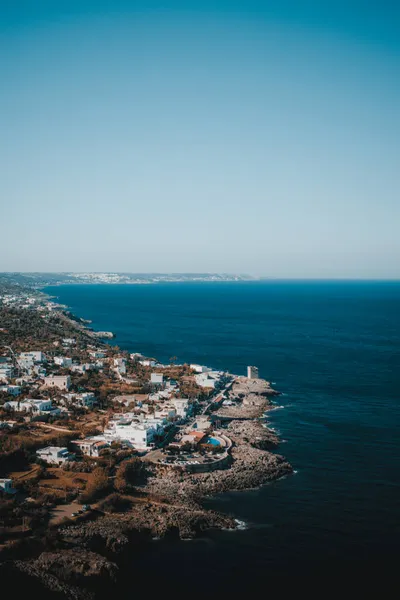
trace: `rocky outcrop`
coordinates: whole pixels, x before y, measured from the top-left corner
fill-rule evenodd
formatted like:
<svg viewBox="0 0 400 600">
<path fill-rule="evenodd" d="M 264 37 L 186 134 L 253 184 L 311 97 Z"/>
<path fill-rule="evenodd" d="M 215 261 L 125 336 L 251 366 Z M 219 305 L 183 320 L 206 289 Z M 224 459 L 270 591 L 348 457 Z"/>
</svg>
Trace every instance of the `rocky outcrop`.
<svg viewBox="0 0 400 600">
<path fill-rule="evenodd" d="M 107 515 L 96 521 L 63 528 L 60 532 L 63 541 L 84 546 L 100 551 L 103 545 L 103 550 L 117 554 L 123 550 L 138 533 L 145 537 L 162 537 L 173 530 L 182 539 L 193 538 L 202 531 L 212 528 L 235 528 L 235 521 L 228 516 L 204 509 L 192 500 L 188 503 L 176 504 L 178 498 L 174 497 L 172 504 L 159 501 L 135 503 L 129 513 L 118 515 Z"/>
<path fill-rule="evenodd" d="M 243 490 L 256 487 L 284 476 L 292 472 L 292 466 L 280 455 L 270 452 L 265 449 L 275 447 L 278 443 L 278 437 L 272 432 L 260 421 L 247 421 L 240 420 L 230 422 L 224 432 L 233 442 L 231 453 L 232 461 L 229 468 L 222 470 L 205 473 L 185 474 L 179 473 L 173 470 L 162 470 L 155 468 L 153 477 L 149 478 L 146 489 L 150 496 L 160 498 L 168 502 L 178 497 L 184 499 L 185 503 L 200 502 L 203 497 L 234 490 Z"/>
<path fill-rule="evenodd" d="M 246 378 L 237 378 L 233 384 L 229 394 L 229 399 L 233 404 L 226 406 L 222 406 L 213 414 L 224 419 L 236 419 L 247 420 L 255 419 L 262 416 L 267 411 L 274 407 L 270 397 L 279 395 L 279 393 L 271 387 L 270 383 L 261 379 L 250 380 Z"/>
<path fill-rule="evenodd" d="M 93 597 L 98 589 L 111 584 L 115 579 L 118 568 L 115 563 L 111 562 L 101 555 L 83 549 L 75 548 L 71 550 L 66 550 L 54 552 L 44 552 L 36 559 L 28 561 L 15 561 L 13 566 L 26 576 L 40 582 L 46 591 L 57 593 L 76 600 L 87 600 Z"/>
</svg>

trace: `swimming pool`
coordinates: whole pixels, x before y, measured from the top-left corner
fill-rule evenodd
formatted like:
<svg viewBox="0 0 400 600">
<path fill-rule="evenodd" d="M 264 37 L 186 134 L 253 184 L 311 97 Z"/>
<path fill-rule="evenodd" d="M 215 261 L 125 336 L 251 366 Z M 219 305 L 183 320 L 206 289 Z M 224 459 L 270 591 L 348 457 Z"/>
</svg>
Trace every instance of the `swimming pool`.
<svg viewBox="0 0 400 600">
<path fill-rule="evenodd" d="M 219 441 L 215 438 L 211 437 L 207 437 L 205 441 L 206 444 L 210 444 L 215 446 L 219 446 L 221 445 Z"/>
</svg>

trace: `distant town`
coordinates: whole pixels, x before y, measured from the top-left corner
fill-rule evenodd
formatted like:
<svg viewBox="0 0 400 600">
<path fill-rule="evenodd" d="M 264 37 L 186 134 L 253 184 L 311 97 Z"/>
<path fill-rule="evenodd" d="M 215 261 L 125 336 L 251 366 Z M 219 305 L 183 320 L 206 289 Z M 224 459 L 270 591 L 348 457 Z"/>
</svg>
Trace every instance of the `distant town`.
<svg viewBox="0 0 400 600">
<path fill-rule="evenodd" d="M 156 273 L 141 273 L 137 274 L 131 273 L 90 272 L 76 273 L 0 273 L 0 279 L 3 284 L 20 285 L 36 287 L 43 287 L 49 285 L 78 284 L 150 284 L 166 282 L 192 282 L 221 281 L 246 281 L 257 280 L 258 278 L 245 274 L 181 273 L 164 274 Z"/>
<path fill-rule="evenodd" d="M 55 538 L 51 544 L 61 550 L 66 544 L 81 547 L 81 539 L 104 538 L 104 561 L 109 560 L 110 540 L 133 530 L 160 536 L 176 526 L 182 538 L 194 536 L 207 527 L 237 528 L 238 523 L 228 516 L 205 510 L 200 502 L 204 496 L 228 490 L 251 488 L 291 472 L 290 464 L 273 451 L 279 442 L 276 436 L 264 423 L 264 413 L 275 406 L 273 400 L 278 394 L 259 374 L 256 366 L 248 366 L 246 372 L 236 375 L 201 364 L 179 363 L 173 355 L 166 364 L 142 354 L 139 348 L 133 352 L 118 348 L 112 332 L 97 332 L 88 328 L 88 324 L 33 286 L 25 286 L 22 279 L 0 278 L 0 514 L 0 560 L 7 559 L 24 572 L 34 570 L 36 578 L 47 569 L 41 563 L 35 572 L 33 555 L 37 554 L 45 532 L 53 531 Z M 112 276 L 97 273 L 98 278 Z"/>
</svg>

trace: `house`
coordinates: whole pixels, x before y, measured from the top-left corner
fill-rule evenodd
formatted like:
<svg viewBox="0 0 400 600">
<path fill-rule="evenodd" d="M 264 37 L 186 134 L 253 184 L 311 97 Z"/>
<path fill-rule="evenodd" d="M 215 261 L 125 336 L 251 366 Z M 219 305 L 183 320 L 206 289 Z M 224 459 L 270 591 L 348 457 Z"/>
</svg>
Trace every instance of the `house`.
<svg viewBox="0 0 400 600">
<path fill-rule="evenodd" d="M 63 376 L 51 375 L 44 378 L 44 383 L 45 387 L 57 387 L 57 388 L 69 390 L 71 383 L 71 381 L 70 376 Z"/>
<path fill-rule="evenodd" d="M 89 352 L 90 356 L 95 359 L 102 359 L 106 357 L 106 356 L 105 352 L 97 350 L 93 350 Z"/>
<path fill-rule="evenodd" d="M 200 415 L 195 420 L 192 426 L 194 430 L 205 433 L 211 430 L 212 426 L 211 422 L 208 416 Z"/>
<path fill-rule="evenodd" d="M 169 390 L 160 390 L 149 394 L 149 400 L 151 401 L 155 401 L 155 402 L 168 400 L 171 396 L 172 392 Z"/>
<path fill-rule="evenodd" d="M 13 421 L 9 420 L 8 421 L 0 420 L 0 429 L 4 429 L 13 428 L 17 423 L 17 421 Z"/>
<path fill-rule="evenodd" d="M 62 341 L 63 345 L 69 346 L 77 344 L 75 338 L 64 338 Z"/>
<path fill-rule="evenodd" d="M 180 441 L 181 446 L 182 445 L 189 445 L 194 448 L 195 447 L 202 442 L 202 441 L 206 435 L 204 432 L 194 431 L 192 431 L 187 434 L 183 435 Z"/>
<path fill-rule="evenodd" d="M 54 363 L 62 367 L 70 367 L 72 364 L 72 358 L 60 356 L 56 356 L 55 358 L 54 356 Z"/>
<path fill-rule="evenodd" d="M 164 422 L 167 422 L 175 419 L 177 415 L 175 407 L 166 405 L 163 406 L 154 410 L 154 417 L 158 419 L 160 419 Z"/>
<path fill-rule="evenodd" d="M 89 438 L 91 437 L 80 440 L 75 440 L 71 442 L 71 443 L 76 451 L 87 456 L 94 457 L 99 457 L 101 451 L 109 446 L 109 443 L 104 440 L 102 441 L 95 438 Z"/>
<path fill-rule="evenodd" d="M 32 377 L 28 375 L 25 375 L 21 377 L 15 379 L 16 383 L 18 386 L 22 386 L 26 384 L 34 383 L 35 379 Z"/>
<path fill-rule="evenodd" d="M 75 365 L 70 366 L 70 371 L 83 374 L 89 371 L 93 370 L 97 370 L 101 369 L 105 365 L 100 361 L 95 362 L 97 363 L 87 363 Z"/>
<path fill-rule="evenodd" d="M 163 385 L 163 374 L 153 373 L 151 373 L 151 377 L 150 380 L 151 384 L 156 385 Z"/>
<path fill-rule="evenodd" d="M 0 364 L 0 381 L 6 381 L 11 378 L 13 373 L 13 369 L 11 365 L 5 364 Z"/>
<path fill-rule="evenodd" d="M 195 375 L 195 380 L 197 385 L 201 387 L 214 389 L 215 387 L 216 382 L 214 378 L 209 377 L 208 373 L 203 373 Z"/>
<path fill-rule="evenodd" d="M 15 494 L 16 492 L 12 485 L 12 479 L 4 478 L 0 478 L 0 492 L 2 492 L 6 494 Z"/>
<path fill-rule="evenodd" d="M 70 453 L 66 447 L 49 446 L 42 449 L 36 451 L 36 455 L 47 463 L 52 464 L 61 465 L 68 461 L 74 460 L 75 456 L 74 454 Z"/>
<path fill-rule="evenodd" d="M 26 358 L 19 358 L 18 361 L 18 365 L 19 369 L 20 369 L 26 373 L 28 373 L 32 372 L 35 367 L 37 368 L 42 364 L 40 363 L 35 363 L 33 359 L 34 358 L 28 357 Z"/>
<path fill-rule="evenodd" d="M 94 392 L 86 392 L 82 393 L 74 393 L 64 394 L 62 402 L 64 405 L 68 405 L 69 402 L 76 406 L 88 407 L 92 407 L 96 402 L 96 398 Z"/>
<path fill-rule="evenodd" d="M 19 354 L 19 358 L 23 360 L 30 360 L 34 362 L 35 363 L 41 363 L 45 362 L 45 356 L 43 352 L 39 351 L 30 351 L 28 352 L 22 352 Z"/>
<path fill-rule="evenodd" d="M 142 405 L 142 401 L 137 401 L 137 396 L 142 397 L 147 400 L 148 399 L 148 395 L 144 395 L 140 394 L 141 395 L 131 394 L 126 394 L 122 395 L 118 395 L 111 400 L 114 402 L 119 402 L 125 405 L 126 406 L 130 406 L 128 405 L 133 404 L 135 405 L 137 403 L 139 407 L 140 406 Z"/>
<path fill-rule="evenodd" d="M 115 358 L 113 361 L 115 367 L 119 374 L 126 374 L 126 360 L 123 358 Z"/>
<path fill-rule="evenodd" d="M 155 445 L 155 440 L 157 436 L 161 436 L 164 432 L 163 419 L 149 418 L 142 419 L 132 414 L 128 413 L 117 418 L 109 423 L 108 427 L 104 432 L 106 439 L 113 440 L 119 440 L 126 443 L 139 450 L 148 450 Z"/>
<path fill-rule="evenodd" d="M 94 393 L 92 392 L 83 392 L 85 393 L 78 394 L 76 395 L 76 399 L 77 403 L 83 406 L 88 407 L 92 407 L 96 402 L 96 398 Z"/>
<path fill-rule="evenodd" d="M 40 377 L 45 377 L 46 375 L 46 370 L 42 365 L 38 364 L 37 365 L 33 365 L 32 372 L 32 373 L 37 375 Z"/>
<path fill-rule="evenodd" d="M 144 360 L 139 360 L 139 363 L 143 366 L 149 367 L 153 367 L 157 364 L 156 361 L 150 359 L 146 359 Z"/>
<path fill-rule="evenodd" d="M 135 361 L 139 360 L 140 359 L 144 359 L 145 357 L 140 353 L 131 353 L 130 356 L 131 359 Z"/>
<path fill-rule="evenodd" d="M 21 387 L 17 385 L 3 385 L 5 386 L 0 386 L 0 392 L 2 392 L 15 396 L 17 396 L 21 394 Z"/>
<path fill-rule="evenodd" d="M 79 373 L 83 374 L 85 373 L 87 369 L 85 364 L 81 364 L 77 365 L 73 365 L 70 367 L 70 371 L 75 373 Z"/>
<path fill-rule="evenodd" d="M 179 385 L 177 381 L 173 379 L 171 379 L 166 382 L 166 388 L 172 391 L 173 390 L 177 390 L 179 389 Z"/>
<path fill-rule="evenodd" d="M 189 400 L 188 399 L 180 398 L 173 398 L 172 400 L 171 398 L 171 403 L 174 407 L 176 411 L 177 416 L 181 418 L 186 418 L 192 412 L 193 404 L 189 402 Z"/>
<path fill-rule="evenodd" d="M 205 373 L 209 371 L 210 369 L 207 367 L 203 365 L 195 364 L 190 364 L 190 368 L 196 372 L 197 373 Z"/>
<path fill-rule="evenodd" d="M 13 410 L 17 412 L 26 412 L 31 413 L 34 415 L 56 415 L 60 413 L 60 409 L 53 407 L 51 399 L 27 399 L 22 401 L 9 401 L 4 404 L 4 408 L 9 410 Z"/>
</svg>

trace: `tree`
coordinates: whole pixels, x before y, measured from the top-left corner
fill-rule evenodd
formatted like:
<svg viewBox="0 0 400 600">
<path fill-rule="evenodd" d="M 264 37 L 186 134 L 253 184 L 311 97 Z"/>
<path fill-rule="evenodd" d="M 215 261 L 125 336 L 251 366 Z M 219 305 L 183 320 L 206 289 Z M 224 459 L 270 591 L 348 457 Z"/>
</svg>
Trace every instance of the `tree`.
<svg viewBox="0 0 400 600">
<path fill-rule="evenodd" d="M 98 467 L 93 472 L 92 480 L 88 485 L 82 497 L 82 502 L 92 502 L 103 496 L 108 489 L 108 476 L 107 472 L 104 468 Z"/>
<path fill-rule="evenodd" d="M 138 482 L 140 475 L 142 471 L 143 465 L 142 461 L 138 457 L 134 457 L 123 461 L 118 471 L 114 481 L 114 487 L 120 492 L 125 492 L 129 486 L 134 485 Z"/>
</svg>

